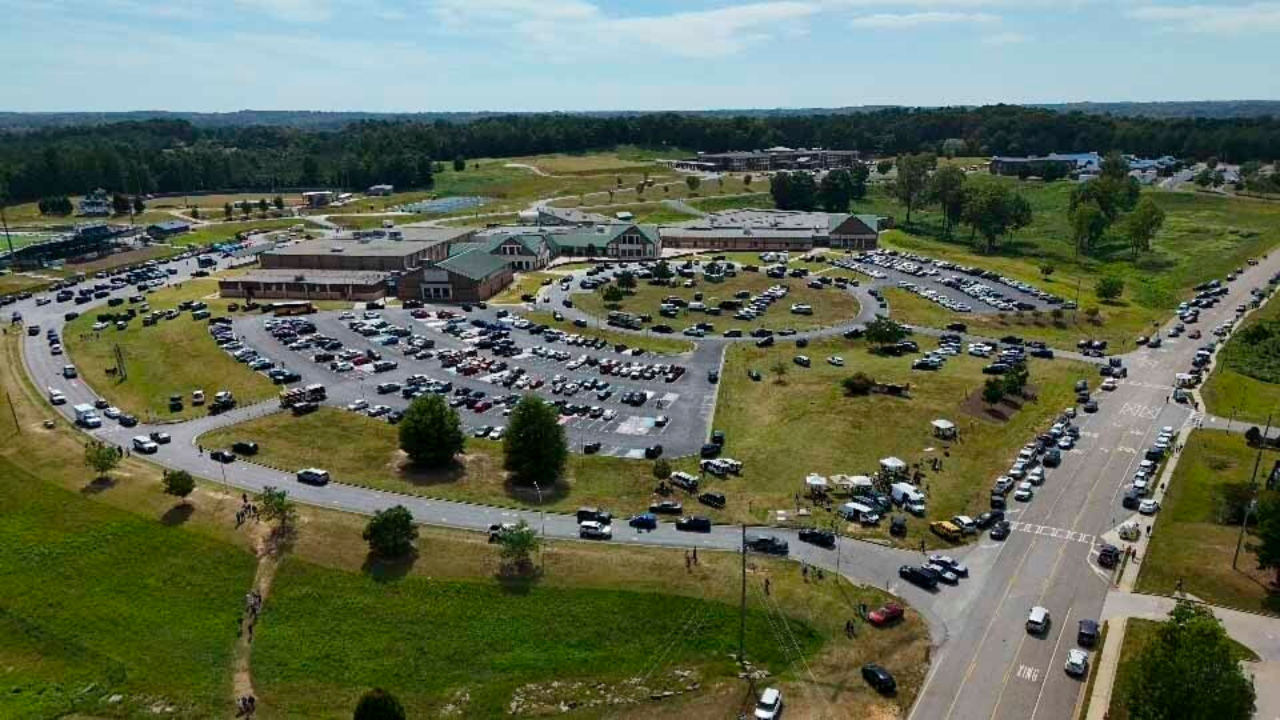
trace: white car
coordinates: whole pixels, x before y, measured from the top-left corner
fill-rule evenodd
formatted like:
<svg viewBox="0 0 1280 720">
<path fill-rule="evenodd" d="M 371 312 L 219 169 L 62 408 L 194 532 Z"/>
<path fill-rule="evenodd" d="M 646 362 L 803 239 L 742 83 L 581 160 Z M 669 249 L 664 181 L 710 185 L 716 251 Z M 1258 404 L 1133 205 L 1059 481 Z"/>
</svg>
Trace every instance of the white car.
<svg viewBox="0 0 1280 720">
<path fill-rule="evenodd" d="M 1074 439 L 1068 435 L 1061 438 L 1058 442 L 1058 448 L 1065 451 L 1073 449 L 1074 445 Z"/>
<path fill-rule="evenodd" d="M 1116 381 L 1112 378 L 1108 378 L 1101 384 L 1101 389 L 1105 391 L 1113 391 L 1117 389 L 1117 385 Z"/>
<path fill-rule="evenodd" d="M 766 689 L 762 694 L 756 706 L 754 713 L 754 718 L 758 720 L 773 720 L 779 716 L 781 712 L 783 703 L 781 694 L 779 690 L 771 687 Z"/>
<path fill-rule="evenodd" d="M 1082 677 L 1086 675 L 1088 671 L 1089 656 L 1086 651 L 1076 648 L 1068 650 L 1065 666 L 1065 671 L 1070 675 L 1074 677 Z"/>
<path fill-rule="evenodd" d="M 1026 502 L 1031 500 L 1034 495 L 1034 490 L 1031 483 L 1024 481 L 1018 485 L 1014 495 L 1015 500 Z"/>
<path fill-rule="evenodd" d="M 1139 512 L 1144 515 L 1153 515 L 1159 512 L 1160 506 L 1159 502 L 1153 499 L 1145 499 L 1140 502 L 1139 508 Z"/>
<path fill-rule="evenodd" d="M 117 419 L 121 416 L 122 412 L 120 409 L 114 406 L 110 406 L 103 410 L 103 414 L 110 419 Z"/>
<path fill-rule="evenodd" d="M 612 530 L 611 525 L 605 525 L 597 521 L 584 521 L 579 526 L 579 532 L 580 538 L 587 539 L 610 539 L 612 536 Z"/>
<path fill-rule="evenodd" d="M 602 419 L 606 421 L 611 421 L 617 417 L 617 413 L 612 409 L 606 409 L 602 415 Z"/>
<path fill-rule="evenodd" d="M 1069 418 L 1073 419 L 1077 417 L 1077 409 L 1073 406 L 1074 407 L 1069 407 L 1064 410 L 1064 414 Z"/>
<path fill-rule="evenodd" d="M 971 517 L 964 515 L 957 515 L 952 518 L 951 522 L 961 528 L 965 534 L 976 534 L 978 529 L 976 523 Z"/>
<path fill-rule="evenodd" d="M 844 367 L 844 358 L 837 356 L 832 356 L 827 358 L 827 361 L 830 365 L 838 367 Z"/>
<path fill-rule="evenodd" d="M 358 412 L 366 410 L 369 406 L 368 400 L 363 399 L 359 399 L 347 405 L 347 410 L 354 412 Z"/>
</svg>

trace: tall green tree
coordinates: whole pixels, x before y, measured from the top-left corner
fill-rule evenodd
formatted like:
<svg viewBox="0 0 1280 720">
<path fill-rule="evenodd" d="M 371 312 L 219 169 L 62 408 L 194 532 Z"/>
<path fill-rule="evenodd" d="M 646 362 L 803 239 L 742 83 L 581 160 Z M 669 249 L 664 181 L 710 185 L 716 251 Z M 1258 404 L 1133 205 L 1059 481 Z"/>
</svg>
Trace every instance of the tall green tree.
<svg viewBox="0 0 1280 720">
<path fill-rule="evenodd" d="M 289 498 L 287 490 L 271 486 L 265 486 L 255 501 L 261 518 L 269 522 L 274 522 L 282 529 L 291 529 L 297 519 L 297 510 L 295 504 Z"/>
<path fill-rule="evenodd" d="M 1136 257 L 1138 253 L 1150 251 L 1152 242 L 1155 237 L 1163 227 L 1166 217 L 1165 211 L 1156 204 L 1152 197 L 1148 196 L 1140 200 L 1133 212 L 1127 217 L 1126 228 L 1132 250 Z"/>
<path fill-rule="evenodd" d="M 398 427 L 400 449 L 406 453 L 415 465 L 428 468 L 443 468 L 453 464 L 457 455 L 464 451 L 465 439 L 458 413 L 449 407 L 440 395 L 432 393 L 415 399 L 407 409 Z"/>
<path fill-rule="evenodd" d="M 133 206 L 132 202 L 128 196 L 118 193 L 112 195 L 112 206 L 113 214 L 118 215 L 127 215 Z"/>
<path fill-rule="evenodd" d="M 927 202 L 929 186 L 929 172 L 936 163 L 936 158 L 929 154 L 917 154 L 900 157 L 897 162 L 898 171 L 896 180 L 891 185 L 892 195 L 906 207 L 906 224 L 910 225 L 913 211 Z"/>
<path fill-rule="evenodd" d="M 857 163 L 849 170 L 851 182 L 850 191 L 851 200 L 857 202 L 865 199 L 867 192 L 867 184 L 870 174 L 870 168 L 865 164 L 861 163 Z"/>
<path fill-rule="evenodd" d="M 283 210 L 285 206 L 285 202 L 282 196 L 276 195 L 273 200 L 274 207 L 278 210 Z"/>
<path fill-rule="evenodd" d="M 896 322 L 887 317 L 877 316 L 868 323 L 865 329 L 864 338 L 869 343 L 881 347 L 897 343 L 907 337 L 907 330 Z"/>
<path fill-rule="evenodd" d="M 877 172 L 881 175 L 885 175 L 893 169 L 895 163 L 893 159 L 882 159 L 876 163 Z"/>
<path fill-rule="evenodd" d="M 512 411 L 504 444 L 504 466 L 511 474 L 514 482 L 527 486 L 537 485 L 550 488 L 555 485 L 563 473 L 568 457 L 567 443 L 563 426 L 559 422 L 558 412 L 554 407 L 533 395 L 526 395 Z"/>
<path fill-rule="evenodd" d="M 223 209 L 224 215 L 224 219 L 231 220 L 234 214 L 234 211 L 231 202 L 226 202 Z"/>
<path fill-rule="evenodd" d="M 164 493 L 180 498 L 185 505 L 187 498 L 195 489 L 195 481 L 189 472 L 182 470 L 170 470 L 166 469 L 162 476 L 162 484 Z"/>
<path fill-rule="evenodd" d="M 938 204 L 944 216 L 944 232 L 949 238 L 955 226 L 962 220 L 965 200 L 965 184 L 967 178 L 963 170 L 953 165 L 948 165 L 935 172 L 930 181 L 929 194 L 931 202 Z"/>
<path fill-rule="evenodd" d="M 453 161 L 453 170 L 456 172 L 461 172 L 466 170 L 466 158 L 461 155 L 457 155 Z"/>
<path fill-rule="evenodd" d="M 1247 720 L 1254 715 L 1256 695 L 1252 680 L 1241 667 L 1233 645 L 1222 626 L 1208 607 L 1180 601 L 1171 612 L 1169 619 L 1161 624 L 1153 640 L 1133 660 L 1127 679 L 1118 690 L 1130 717 L 1135 720 Z"/>
<path fill-rule="evenodd" d="M 388 692 L 379 688 L 375 688 L 363 694 L 358 702 L 352 720 L 405 720 L 407 716 L 404 708 L 398 699 Z"/>
<path fill-rule="evenodd" d="M 542 540 L 534 530 L 522 519 L 516 523 L 515 527 L 500 532 L 497 537 L 500 553 L 506 568 L 518 574 L 528 574 L 533 568 L 532 557 L 537 551 L 541 544 Z"/>
<path fill-rule="evenodd" d="M 982 396 L 983 402 L 989 406 L 993 406 L 998 403 L 1004 398 L 1005 392 L 1004 384 L 998 378 L 989 378 L 985 383 L 982 392 Z"/>
<path fill-rule="evenodd" d="M 1072 233 L 1073 244 L 1078 254 L 1088 254 L 1101 241 L 1110 225 L 1110 221 L 1097 202 L 1093 200 L 1089 200 L 1078 205 L 1071 211 L 1069 217 Z"/>
<path fill-rule="evenodd" d="M 827 172 L 819 183 L 817 196 L 818 202 L 827 213 L 843 213 L 848 211 L 852 196 L 852 188 L 853 182 L 848 170 L 838 169 Z"/>
<path fill-rule="evenodd" d="M 1259 502 L 1256 513 L 1257 523 L 1255 534 L 1258 542 L 1250 548 L 1255 552 L 1259 568 L 1273 570 L 1276 576 L 1272 584 L 1280 587 L 1280 497 L 1272 495 Z M 1259 432 L 1259 442 L 1262 434 Z"/>
<path fill-rule="evenodd" d="M 616 286 L 624 290 L 632 290 L 637 286 L 637 282 L 635 273 L 630 271 L 619 272 L 616 278 Z"/>
<path fill-rule="evenodd" d="M 84 461 L 85 465 L 95 472 L 97 477 L 107 477 L 119 464 L 122 455 L 116 447 L 96 440 L 89 440 L 85 446 Z"/>
<path fill-rule="evenodd" d="M 701 187 L 701 177 L 691 174 L 685 177 L 685 182 L 690 193 L 696 192 Z"/>
<path fill-rule="evenodd" d="M 989 179 L 981 182 L 969 183 L 966 188 L 961 220 L 970 227 L 974 237 L 982 236 L 984 252 L 992 252 L 1002 238 L 1030 224 L 1033 218 L 1030 203 L 1008 183 Z"/>
<path fill-rule="evenodd" d="M 378 511 L 368 522 L 362 536 L 368 543 L 372 552 L 383 558 L 392 558 L 403 557 L 411 551 L 419 533 L 411 512 L 405 506 L 397 505 L 390 508 Z"/>
</svg>

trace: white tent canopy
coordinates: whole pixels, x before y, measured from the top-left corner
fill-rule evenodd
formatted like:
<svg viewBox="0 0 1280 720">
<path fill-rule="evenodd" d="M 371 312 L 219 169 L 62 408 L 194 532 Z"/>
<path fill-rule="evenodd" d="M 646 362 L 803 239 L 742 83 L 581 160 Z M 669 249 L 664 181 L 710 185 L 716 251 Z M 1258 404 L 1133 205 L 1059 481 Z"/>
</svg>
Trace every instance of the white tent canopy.
<svg viewBox="0 0 1280 720">
<path fill-rule="evenodd" d="M 826 488 L 828 484 L 827 478 L 816 474 L 810 474 L 806 477 L 805 482 L 806 486 L 812 488 Z"/>
<path fill-rule="evenodd" d="M 880 460 L 880 467 L 882 471 L 889 473 L 901 473 L 906 471 L 907 467 L 907 463 L 899 458 L 895 457 L 888 457 Z"/>
<path fill-rule="evenodd" d="M 937 419 L 932 422 L 932 426 L 935 430 L 942 431 L 953 431 L 956 427 L 954 423 L 945 419 Z"/>
</svg>

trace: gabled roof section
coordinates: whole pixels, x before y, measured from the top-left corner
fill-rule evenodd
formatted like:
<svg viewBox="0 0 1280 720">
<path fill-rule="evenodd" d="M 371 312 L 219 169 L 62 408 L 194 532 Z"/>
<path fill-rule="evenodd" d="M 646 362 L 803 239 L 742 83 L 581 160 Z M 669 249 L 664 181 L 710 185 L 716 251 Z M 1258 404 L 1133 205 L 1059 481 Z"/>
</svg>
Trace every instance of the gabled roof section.
<svg viewBox="0 0 1280 720">
<path fill-rule="evenodd" d="M 439 268 L 475 281 L 481 281 L 507 269 L 507 262 L 499 256 L 493 255 L 486 251 L 477 249 L 452 256 L 436 265 Z"/>
</svg>

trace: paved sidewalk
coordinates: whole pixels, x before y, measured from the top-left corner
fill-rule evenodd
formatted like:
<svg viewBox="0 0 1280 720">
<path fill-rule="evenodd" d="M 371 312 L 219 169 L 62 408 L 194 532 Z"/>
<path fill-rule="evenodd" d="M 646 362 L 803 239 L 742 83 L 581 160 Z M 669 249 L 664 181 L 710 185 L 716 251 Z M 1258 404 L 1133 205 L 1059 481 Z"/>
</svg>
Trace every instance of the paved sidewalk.
<svg viewBox="0 0 1280 720">
<path fill-rule="evenodd" d="M 1121 617 L 1112 620 L 1108 625 L 1106 641 L 1093 670 L 1095 675 L 1093 692 L 1089 699 L 1089 709 L 1085 720 L 1103 720 L 1109 709 L 1122 646 L 1127 625 L 1127 618 Z"/>
</svg>

